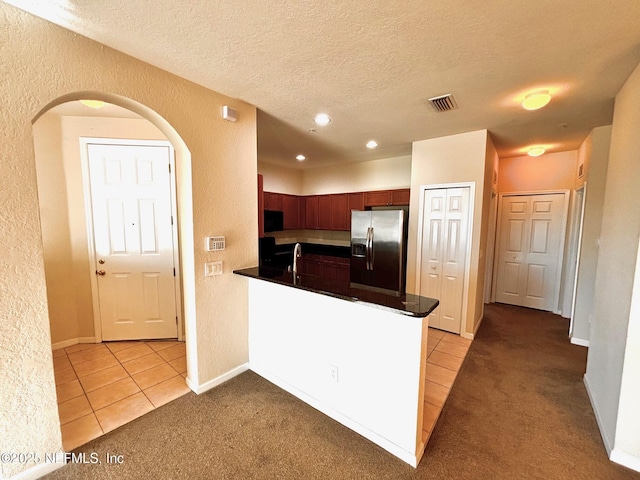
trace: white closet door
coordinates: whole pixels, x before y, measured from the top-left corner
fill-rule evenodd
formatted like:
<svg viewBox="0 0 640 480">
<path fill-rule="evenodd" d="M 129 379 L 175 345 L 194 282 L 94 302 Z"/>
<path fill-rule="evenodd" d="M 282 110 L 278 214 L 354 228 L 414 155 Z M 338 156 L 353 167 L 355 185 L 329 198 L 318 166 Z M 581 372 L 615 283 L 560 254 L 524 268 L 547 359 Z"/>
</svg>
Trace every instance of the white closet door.
<svg viewBox="0 0 640 480">
<path fill-rule="evenodd" d="M 550 311 L 557 311 L 558 304 L 559 272 L 563 242 L 564 225 L 566 221 L 565 206 L 565 195 L 561 193 L 556 194 L 512 195 L 502 197 L 499 239 L 498 262 L 496 289 L 496 302 L 504 303 Z"/>
<path fill-rule="evenodd" d="M 420 287 L 420 295 L 440 299 L 440 305 L 429 317 L 429 326 L 460 334 L 461 329 L 464 288 L 465 265 L 468 237 L 469 187 L 454 188 L 426 189 L 424 195 L 423 212 Z"/>
</svg>

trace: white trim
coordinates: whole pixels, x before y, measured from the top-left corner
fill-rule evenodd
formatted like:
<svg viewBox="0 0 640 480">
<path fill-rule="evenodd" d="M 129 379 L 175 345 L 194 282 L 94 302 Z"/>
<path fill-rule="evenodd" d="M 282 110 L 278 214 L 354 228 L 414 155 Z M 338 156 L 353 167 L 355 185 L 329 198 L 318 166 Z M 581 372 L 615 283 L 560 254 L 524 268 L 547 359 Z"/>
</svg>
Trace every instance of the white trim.
<svg viewBox="0 0 640 480">
<path fill-rule="evenodd" d="M 178 225 L 176 179 L 175 152 L 174 148 L 170 141 L 166 140 L 118 139 L 95 137 L 84 137 L 79 137 L 80 145 L 81 163 L 85 208 L 85 218 L 88 244 L 89 264 L 89 274 L 91 285 L 95 341 L 99 344 L 102 340 L 102 331 L 97 278 L 94 273 L 96 262 L 95 243 L 93 225 L 93 214 L 90 185 L 88 149 L 88 144 L 113 145 L 150 146 L 165 147 L 169 149 L 170 179 L 170 193 L 171 215 L 175 218 L 172 226 L 173 248 L 173 260 L 175 269 L 174 286 L 176 302 L 176 313 L 178 320 L 176 327 L 178 341 L 184 341 L 184 324 L 182 312 L 182 301 L 180 257 L 178 238 Z"/>
<path fill-rule="evenodd" d="M 249 363 L 245 363 L 231 370 L 226 373 L 204 383 L 198 384 L 189 377 L 186 378 L 186 383 L 192 391 L 199 395 L 222 384 L 248 370 L 249 370 Z"/>
<path fill-rule="evenodd" d="M 262 377 L 280 388 L 293 395 L 312 407 L 383 448 L 388 452 L 416 468 L 418 463 L 418 459 L 417 454 L 419 450 L 415 453 L 409 452 L 353 420 L 312 397 L 278 378 L 263 371 L 252 368 L 251 370 Z"/>
<path fill-rule="evenodd" d="M 596 407 L 596 402 L 594 401 L 594 397 L 590 388 L 588 380 L 586 373 L 583 377 L 583 381 L 585 385 L 586 389 L 599 429 L 604 445 L 608 455 L 610 456 L 613 449 L 613 443 L 608 437 L 602 420 Z"/>
<path fill-rule="evenodd" d="M 640 472 L 640 457 L 635 456 L 614 447 L 610 455 L 610 460 L 621 465 L 633 470 Z"/>
<path fill-rule="evenodd" d="M 421 286 L 421 272 L 422 234 L 424 218 L 424 197 L 426 190 L 457 188 L 469 188 L 469 200 L 467 218 L 467 230 L 468 232 L 465 256 L 465 266 L 463 284 L 463 303 L 462 307 L 459 332 L 465 331 L 462 324 L 463 320 L 466 327 L 467 314 L 468 314 L 469 280 L 471 268 L 471 258 L 473 238 L 474 233 L 473 228 L 474 222 L 475 194 L 476 182 L 459 182 L 457 183 L 420 185 L 417 241 L 416 266 L 415 293 L 419 295 Z"/>
<path fill-rule="evenodd" d="M 41 463 L 10 477 L 5 477 L 9 480 L 35 480 L 55 471 L 60 468 L 66 465 L 66 463 Z M 0 476 L 0 478 L 6 478 L 1 476 Z"/>
<path fill-rule="evenodd" d="M 502 224 L 502 205 L 504 196 L 526 196 L 556 194 L 562 194 L 564 197 L 563 205 L 562 228 L 560 235 L 562 241 L 559 250 L 557 260 L 557 267 L 553 303 L 554 307 L 551 311 L 556 314 L 560 314 L 559 304 L 560 302 L 560 289 L 562 278 L 564 256 L 564 252 L 566 243 L 566 234 L 570 191 L 567 189 L 560 189 L 556 190 L 527 191 L 521 192 L 505 192 L 499 193 L 496 238 L 496 250 L 498 254 L 494 256 L 494 272 L 492 288 L 491 303 L 495 302 L 499 269 L 500 235 Z"/>
<path fill-rule="evenodd" d="M 65 341 L 57 342 L 51 345 L 52 350 L 56 350 L 78 344 L 86 344 L 101 343 L 98 341 L 96 341 L 95 337 L 81 337 L 66 340 Z"/>
<path fill-rule="evenodd" d="M 589 347 L 589 340 L 581 339 L 575 337 L 571 337 L 570 339 L 570 343 L 576 345 L 582 346 L 585 347 Z"/>
</svg>

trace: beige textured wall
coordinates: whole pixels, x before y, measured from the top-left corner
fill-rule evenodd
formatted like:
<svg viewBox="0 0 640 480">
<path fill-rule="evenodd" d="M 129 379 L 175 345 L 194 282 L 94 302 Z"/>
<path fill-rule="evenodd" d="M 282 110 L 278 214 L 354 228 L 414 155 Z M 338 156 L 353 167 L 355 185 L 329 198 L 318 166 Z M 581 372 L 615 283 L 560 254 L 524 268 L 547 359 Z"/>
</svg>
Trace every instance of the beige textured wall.
<svg viewBox="0 0 640 480">
<path fill-rule="evenodd" d="M 538 191 L 543 190 L 574 189 L 576 181 L 577 150 L 564 152 L 552 153 L 536 157 L 525 156 L 501 159 L 500 164 L 498 188 L 500 192 Z"/>
<path fill-rule="evenodd" d="M 91 292 L 86 219 L 81 162 L 80 137 L 91 137 L 125 139 L 167 140 L 163 133 L 146 119 L 60 116 L 47 112 L 34 123 L 35 154 L 41 222 L 43 226 L 44 257 L 52 343 L 77 340 L 90 341 L 94 338 L 94 323 Z M 55 145 L 56 136 L 61 148 L 60 155 L 53 155 L 45 148 L 38 147 L 44 141 Z M 58 131 L 47 126 L 53 121 L 62 127 Z"/>
<path fill-rule="evenodd" d="M 421 185 L 467 182 L 475 182 L 474 213 L 472 220 L 471 231 L 472 236 L 469 281 L 467 296 L 468 305 L 466 321 L 462 324 L 462 332 L 473 335 L 477 321 L 482 317 L 483 306 L 477 297 L 482 297 L 484 286 L 484 278 L 479 276 L 480 264 L 480 238 L 483 227 L 488 221 L 488 217 L 483 217 L 483 207 L 485 199 L 485 175 L 488 170 L 486 162 L 493 164 L 494 158 L 486 159 L 488 133 L 485 129 L 478 131 L 415 142 L 413 146 L 411 173 L 411 193 L 407 266 L 407 292 L 415 292 L 416 263 L 419 253 L 417 249 L 417 237 L 419 214 L 420 189 Z M 480 311 L 476 310 L 480 304 Z"/>
<path fill-rule="evenodd" d="M 640 183 L 640 111 L 640 64 L 631 75 L 616 97 L 612 127 L 611 141 L 605 193 L 594 294 L 593 320 L 591 324 L 590 341 L 585 379 L 591 394 L 591 399 L 607 449 L 618 447 L 639 460 L 640 430 L 625 428 L 618 433 L 615 427 L 627 424 L 632 417 L 626 409 L 619 409 L 621 400 L 620 392 L 623 385 L 623 368 L 638 369 L 637 363 L 625 365 L 625 349 L 631 339 L 627 339 L 630 322 L 631 303 L 640 231 L 640 209 L 638 205 L 638 187 Z M 635 409 L 640 395 L 640 383 L 635 379 L 625 378 L 625 389 L 629 380 L 635 383 L 629 386 L 631 398 L 635 399 Z M 639 357 L 630 356 L 628 361 L 637 362 Z M 634 327 L 631 334 L 638 334 Z"/>
<path fill-rule="evenodd" d="M 303 171 L 298 169 L 288 168 L 278 165 L 260 162 L 258 164 L 258 173 L 263 175 L 264 187 L 264 191 L 271 192 L 292 194 L 293 195 L 303 195 Z"/>
<path fill-rule="evenodd" d="M 390 189 L 409 188 L 411 184 L 411 156 L 402 156 L 364 162 L 353 163 L 337 166 L 322 167 L 305 170 L 303 176 L 303 189 L 305 195 L 352 192 Z"/>
<path fill-rule="evenodd" d="M 579 165 L 583 160 L 586 166 L 585 171 L 587 183 L 584 201 L 584 214 L 582 230 L 582 238 L 579 254 L 580 259 L 577 278 L 575 308 L 573 318 L 573 329 L 572 338 L 583 341 L 588 341 L 590 337 L 590 319 L 593 309 L 593 302 L 596 272 L 599 248 L 598 244 L 600 236 L 602 221 L 602 213 L 604 202 L 611 134 L 611 126 L 596 127 L 584 141 L 578 152 Z"/>
<path fill-rule="evenodd" d="M 189 377 L 196 385 L 214 379 L 247 362 L 247 292 L 245 280 L 232 274 L 230 270 L 257 264 L 256 112 L 254 107 L 218 94 L 172 75 L 25 13 L 4 3 L 0 3 L 0 71 L 3 94 L 0 98 L 0 123 L 3 127 L 0 151 L 5 174 L 0 178 L 0 215 L 3 232 L 3 248 L 0 252 L 1 319 L 0 324 L 0 451 L 55 452 L 61 448 L 53 374 L 42 243 L 37 194 L 33 138 L 31 121 L 45 105 L 62 96 L 83 91 L 105 92 L 123 97 L 122 105 L 138 102 L 149 107 L 173 126 L 188 148 L 191 156 L 193 219 L 191 224 L 188 208 L 180 219 L 182 239 L 190 232 L 195 236 L 195 248 L 183 253 L 183 276 L 195 291 L 194 299 L 187 299 L 187 347 L 194 353 L 189 358 Z M 211 233 L 225 233 L 228 249 L 214 254 L 202 251 L 202 238 Z M 224 259 L 224 275 L 205 280 L 202 274 L 204 260 Z M 239 121 L 233 124 L 222 120 L 218 113 L 224 103 L 238 110 Z M 178 190 L 189 185 L 185 172 L 188 168 L 188 156 L 180 159 Z M 2 464 L 3 477 L 13 476 L 29 466 Z M 164 125 L 161 130 L 170 138 L 175 135 Z"/>
</svg>

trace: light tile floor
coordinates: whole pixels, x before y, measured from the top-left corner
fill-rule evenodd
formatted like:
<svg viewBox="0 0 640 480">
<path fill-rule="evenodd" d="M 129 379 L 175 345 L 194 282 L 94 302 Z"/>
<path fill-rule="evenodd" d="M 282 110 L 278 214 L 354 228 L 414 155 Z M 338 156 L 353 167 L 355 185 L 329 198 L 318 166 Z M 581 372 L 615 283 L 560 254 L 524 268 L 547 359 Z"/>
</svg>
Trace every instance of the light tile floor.
<svg viewBox="0 0 640 480">
<path fill-rule="evenodd" d="M 427 360 L 425 380 L 424 408 L 423 417 L 423 442 L 427 443 L 448 396 L 459 370 L 471 344 L 471 340 L 466 339 L 454 334 L 435 329 L 429 328 L 427 336 Z"/>
<path fill-rule="evenodd" d="M 80 344 L 52 351 L 59 413 L 64 449 L 69 451 L 187 393 L 189 389 L 186 385 L 186 351 L 184 342 L 170 341 L 133 341 L 129 342 L 109 342 L 98 344 Z"/>
</svg>

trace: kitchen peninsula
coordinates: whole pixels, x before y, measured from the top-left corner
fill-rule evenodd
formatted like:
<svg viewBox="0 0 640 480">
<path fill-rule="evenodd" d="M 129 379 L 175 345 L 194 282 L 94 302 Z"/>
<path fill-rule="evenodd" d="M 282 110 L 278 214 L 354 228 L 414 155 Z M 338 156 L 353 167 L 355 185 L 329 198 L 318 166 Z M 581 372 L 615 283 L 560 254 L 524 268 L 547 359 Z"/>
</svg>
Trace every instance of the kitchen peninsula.
<svg viewBox="0 0 640 480">
<path fill-rule="evenodd" d="M 355 431 L 404 461 L 415 467 L 423 454 L 426 440 L 422 430 L 428 323 L 427 316 L 438 304 L 437 300 L 408 294 L 396 296 L 351 287 L 347 281 L 306 274 L 296 274 L 280 268 L 264 266 L 237 270 L 233 273 L 249 278 L 249 363 L 252 370 L 330 417 Z"/>
</svg>

